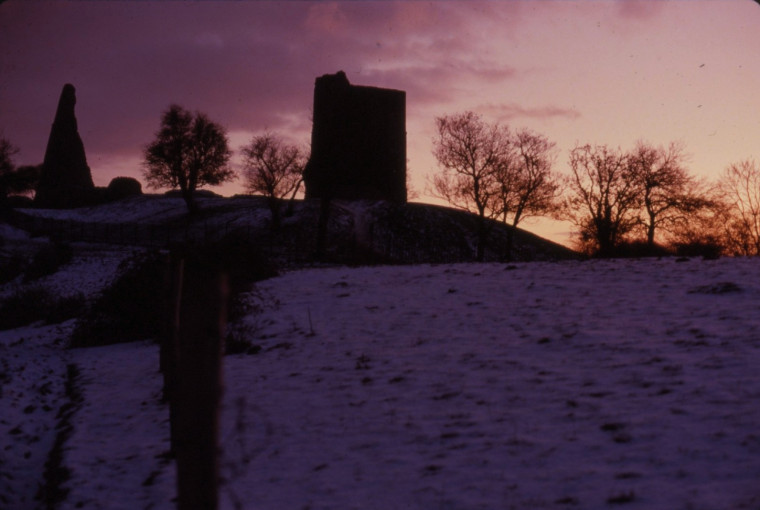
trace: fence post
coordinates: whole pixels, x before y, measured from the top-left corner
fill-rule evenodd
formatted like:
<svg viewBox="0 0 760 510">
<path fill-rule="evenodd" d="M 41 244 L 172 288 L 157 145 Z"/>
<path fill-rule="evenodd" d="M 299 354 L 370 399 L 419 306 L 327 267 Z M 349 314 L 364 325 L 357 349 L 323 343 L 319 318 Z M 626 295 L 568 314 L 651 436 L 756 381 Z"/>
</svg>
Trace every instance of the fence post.
<svg viewBox="0 0 760 510">
<path fill-rule="evenodd" d="M 224 328 L 226 319 L 227 284 L 225 276 L 211 265 L 189 259 L 184 262 L 183 268 L 179 322 L 179 361 L 177 374 L 176 415 L 176 448 L 178 495 L 178 510 L 215 510 L 218 506 L 218 457 L 219 407 L 221 396 L 221 366 Z"/>
<path fill-rule="evenodd" d="M 164 280 L 165 298 L 164 313 L 165 319 L 163 336 L 160 348 L 159 368 L 163 376 L 163 400 L 169 404 L 170 424 L 170 451 L 172 455 L 176 455 L 177 449 L 177 385 L 179 358 L 179 332 L 180 310 L 184 261 L 173 253 L 167 253 L 166 258 L 166 266 Z"/>
</svg>

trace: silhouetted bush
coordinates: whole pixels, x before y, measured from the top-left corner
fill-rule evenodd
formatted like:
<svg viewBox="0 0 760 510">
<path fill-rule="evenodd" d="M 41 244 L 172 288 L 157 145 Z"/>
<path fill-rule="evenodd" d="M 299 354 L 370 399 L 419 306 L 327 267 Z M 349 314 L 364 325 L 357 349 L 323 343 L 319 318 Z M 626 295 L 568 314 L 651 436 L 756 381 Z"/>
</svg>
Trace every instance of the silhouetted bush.
<svg viewBox="0 0 760 510">
<path fill-rule="evenodd" d="M 21 287 L 4 299 L 0 305 L 0 330 L 12 329 L 30 324 L 35 322 L 42 321 L 47 324 L 56 324 L 75 317 L 81 314 L 85 306 L 85 299 L 81 293 L 66 297 L 57 296 L 44 287 L 35 285 L 31 286 Z"/>
<path fill-rule="evenodd" d="M 687 243 L 680 243 L 675 245 L 676 253 L 677 255 L 687 257 L 702 257 L 706 259 L 716 259 L 720 257 L 723 251 L 723 246 L 718 241 L 702 240 L 700 241 L 694 241 Z"/>
<path fill-rule="evenodd" d="M 129 177 L 115 177 L 110 182 L 107 189 L 108 193 L 108 198 L 113 201 L 134 196 L 138 196 L 142 194 L 142 187 L 140 182 L 133 178 Z"/>
<path fill-rule="evenodd" d="M 29 265 L 25 270 L 24 281 L 28 282 L 57 272 L 60 267 L 70 262 L 73 255 L 70 245 L 60 242 L 54 242 L 43 246 L 35 253 Z"/>
<path fill-rule="evenodd" d="M 197 264 L 210 270 L 221 270 L 227 274 L 229 283 L 228 324 L 239 323 L 239 319 L 249 314 L 261 312 L 240 300 L 241 293 L 248 290 L 254 282 L 277 276 L 277 268 L 262 252 L 259 248 L 244 238 L 234 236 L 230 236 L 217 243 L 199 248 L 191 249 L 188 255 L 191 264 Z M 261 347 L 252 343 L 253 331 L 248 327 L 229 327 L 225 339 L 225 354 L 232 354 L 244 353 L 249 354 L 254 354 L 260 351 Z"/>
<path fill-rule="evenodd" d="M 95 206 L 107 203 L 110 201 L 110 193 L 108 188 L 102 187 L 95 187 L 88 190 L 85 195 L 82 199 L 78 206 Z"/>
<path fill-rule="evenodd" d="M 671 250 L 664 246 L 657 244 L 651 246 L 645 241 L 630 241 L 619 244 L 611 251 L 610 256 L 614 258 L 632 258 L 669 256 L 674 254 Z"/>
<path fill-rule="evenodd" d="M 252 283 L 277 276 L 278 271 L 274 263 L 256 246 L 246 239 L 233 235 L 223 239 L 218 243 L 210 247 L 211 256 L 217 257 L 222 269 L 227 273 L 232 287 L 233 294 L 242 290 Z"/>
<path fill-rule="evenodd" d="M 197 189 L 193 192 L 194 198 L 220 198 L 220 195 L 210 190 L 204 189 Z M 164 196 L 168 197 L 177 198 L 182 198 L 182 194 L 181 190 L 170 190 L 166 192 L 165 191 Z"/>
<path fill-rule="evenodd" d="M 150 338 L 158 338 L 162 329 L 165 265 L 165 257 L 158 253 L 142 253 L 132 257 L 121 264 L 115 280 L 92 305 L 85 315 L 81 318 L 72 334 L 71 347 L 84 347 L 104 345 Z"/>
<path fill-rule="evenodd" d="M 13 195 L 8 197 L 6 203 L 8 207 L 13 208 L 29 208 L 33 207 L 33 199 L 27 196 L 19 195 Z"/>
<path fill-rule="evenodd" d="M 225 339 L 225 354 L 246 354 L 250 355 L 259 353 L 261 350 L 261 346 L 253 343 L 253 337 L 245 334 L 239 329 L 235 329 L 227 332 Z"/>
<path fill-rule="evenodd" d="M 4 284 L 13 280 L 23 273 L 27 265 L 27 261 L 25 258 L 18 255 L 11 255 L 11 256 L 0 258 L 0 284 Z M 2 245 L 2 241 L 0 238 L 0 245 Z"/>
<path fill-rule="evenodd" d="M 71 347 L 83 347 L 96 346 L 147 339 L 160 339 L 164 329 L 167 292 L 166 283 L 167 257 L 160 252 L 137 254 L 120 265 L 117 278 L 102 294 L 79 321 L 71 339 Z M 254 245 L 232 238 L 211 245 L 174 247 L 174 251 L 186 260 L 186 267 L 191 265 L 226 271 L 229 276 L 232 298 L 249 283 L 276 275 L 276 270 Z"/>
</svg>

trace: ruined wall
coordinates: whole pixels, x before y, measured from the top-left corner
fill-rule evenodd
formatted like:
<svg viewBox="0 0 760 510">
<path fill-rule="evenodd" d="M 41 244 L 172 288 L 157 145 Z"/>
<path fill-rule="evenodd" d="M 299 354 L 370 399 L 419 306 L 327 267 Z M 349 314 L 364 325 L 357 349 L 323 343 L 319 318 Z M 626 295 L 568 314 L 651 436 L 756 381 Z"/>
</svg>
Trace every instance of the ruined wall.
<svg viewBox="0 0 760 510">
<path fill-rule="evenodd" d="M 305 172 L 306 198 L 367 199 L 382 199 L 397 202 L 406 202 L 406 152 L 405 91 L 351 85 L 342 71 L 333 75 L 323 75 L 315 81 L 311 156 Z"/>
</svg>

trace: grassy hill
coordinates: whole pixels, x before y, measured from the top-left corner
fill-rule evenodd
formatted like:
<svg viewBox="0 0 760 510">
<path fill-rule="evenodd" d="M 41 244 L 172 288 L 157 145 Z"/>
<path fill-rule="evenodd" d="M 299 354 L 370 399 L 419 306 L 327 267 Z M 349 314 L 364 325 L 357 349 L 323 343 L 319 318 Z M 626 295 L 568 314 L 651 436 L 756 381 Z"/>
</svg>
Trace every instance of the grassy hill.
<svg viewBox="0 0 760 510">
<path fill-rule="evenodd" d="M 188 215 L 183 201 L 176 197 L 160 195 L 143 195 L 104 205 L 68 210 L 19 209 L 12 217 L 14 224 L 38 233 L 56 236 L 68 241 L 85 241 L 161 247 L 183 242 L 202 243 L 222 240 L 255 245 L 278 261 L 287 265 L 300 265 L 315 261 L 321 202 L 314 200 L 295 201 L 283 220 L 281 228 L 275 231 L 270 226 L 270 214 L 262 197 L 240 196 L 229 198 L 207 196 L 199 198 L 200 212 L 192 217 Z M 443 207 L 419 203 L 397 204 L 380 201 L 334 201 L 330 209 L 324 252 L 320 258 L 323 262 L 347 264 L 378 263 L 404 264 L 469 262 L 475 260 L 477 218 L 470 213 Z M 567 259 L 579 256 L 572 250 L 517 228 L 514 233 L 512 260 L 521 261 Z M 493 221 L 486 253 L 486 261 L 506 260 L 507 225 Z"/>
</svg>

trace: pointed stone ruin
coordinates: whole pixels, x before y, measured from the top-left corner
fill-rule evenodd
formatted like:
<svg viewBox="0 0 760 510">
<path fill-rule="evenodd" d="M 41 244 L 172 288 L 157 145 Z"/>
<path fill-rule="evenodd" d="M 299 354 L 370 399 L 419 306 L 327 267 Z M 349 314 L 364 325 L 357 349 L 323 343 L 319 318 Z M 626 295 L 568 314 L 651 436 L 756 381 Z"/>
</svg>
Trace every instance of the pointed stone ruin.
<svg viewBox="0 0 760 510">
<path fill-rule="evenodd" d="M 94 186 L 90 170 L 86 160 L 85 150 L 79 134 L 74 110 L 76 102 L 75 87 L 67 83 L 63 88 L 49 138 L 34 203 L 39 207 L 48 208 L 65 208 L 86 205 L 92 197 Z"/>
<path fill-rule="evenodd" d="M 344 72 L 320 76 L 315 80 L 311 155 L 304 174 L 306 198 L 337 199 L 360 199 L 383 200 L 402 203 L 407 201 L 406 176 L 406 158 L 405 91 L 354 85 L 350 84 Z"/>
</svg>

